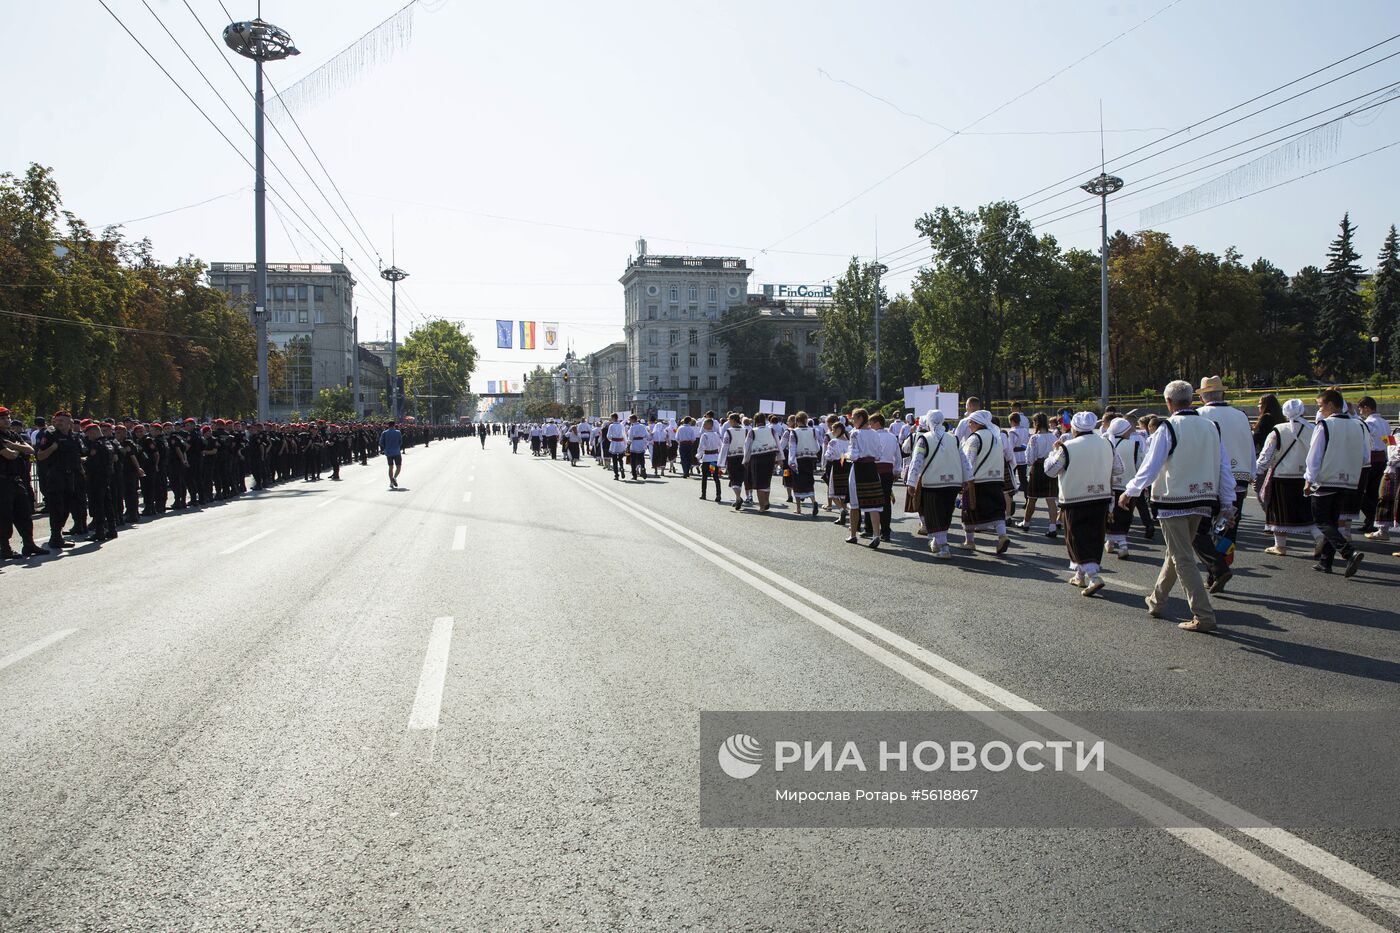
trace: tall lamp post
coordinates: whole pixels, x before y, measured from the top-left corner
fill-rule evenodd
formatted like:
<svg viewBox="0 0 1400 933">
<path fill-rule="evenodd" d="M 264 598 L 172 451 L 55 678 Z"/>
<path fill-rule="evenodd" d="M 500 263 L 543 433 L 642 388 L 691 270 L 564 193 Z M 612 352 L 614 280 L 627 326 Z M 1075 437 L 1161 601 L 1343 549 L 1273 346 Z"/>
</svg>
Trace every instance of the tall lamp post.
<svg viewBox="0 0 1400 933">
<path fill-rule="evenodd" d="M 223 31 L 224 42 L 235 52 L 255 61 L 255 245 L 254 316 L 257 362 L 257 419 L 263 422 L 269 420 L 270 397 L 268 375 L 266 294 L 267 284 L 265 201 L 263 62 L 286 59 L 299 53 L 287 32 L 258 18 L 251 21 L 230 23 Z"/>
<path fill-rule="evenodd" d="M 1379 336 L 1374 335 L 1369 338 L 1373 349 L 1373 363 L 1372 370 L 1373 374 L 1378 371 L 1378 357 L 1377 359 L 1378 344 L 1380 340 Z"/>
<path fill-rule="evenodd" d="M 875 379 L 874 394 L 874 400 L 881 401 L 881 336 L 880 331 L 881 309 L 881 300 L 880 287 L 881 275 L 889 271 L 887 266 L 877 261 L 873 264 L 874 280 L 874 337 L 875 349 L 874 372 Z"/>
<path fill-rule="evenodd" d="M 396 266 L 392 266 L 381 271 L 380 276 L 391 283 L 391 336 L 390 359 L 390 408 L 395 421 L 402 420 L 401 404 L 397 376 L 396 300 L 396 291 L 397 283 L 408 277 L 408 273 Z"/>
<path fill-rule="evenodd" d="M 1100 398 L 1101 410 L 1106 410 L 1108 405 L 1109 387 L 1108 272 L 1108 248 L 1106 202 L 1107 196 L 1118 191 L 1125 185 L 1121 178 L 1101 172 L 1099 176 L 1080 186 L 1082 190 L 1101 199 L 1101 372 L 1101 387 Z"/>
</svg>

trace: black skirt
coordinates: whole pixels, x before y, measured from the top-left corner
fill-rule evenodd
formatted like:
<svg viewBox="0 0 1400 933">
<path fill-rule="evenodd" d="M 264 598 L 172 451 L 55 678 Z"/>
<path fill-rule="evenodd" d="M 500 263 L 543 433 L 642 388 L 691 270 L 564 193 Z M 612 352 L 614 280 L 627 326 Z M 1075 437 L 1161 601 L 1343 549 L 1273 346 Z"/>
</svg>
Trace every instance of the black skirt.
<svg viewBox="0 0 1400 933">
<path fill-rule="evenodd" d="M 973 507 L 969 509 L 965 500 L 963 512 L 963 524 L 971 526 L 977 526 L 989 524 L 1004 520 L 1006 515 L 1003 482 L 999 480 L 974 484 Z"/>
<path fill-rule="evenodd" d="M 944 532 L 950 528 L 958 496 L 961 491 L 960 487 L 938 487 L 936 488 L 923 488 L 920 492 L 919 511 L 926 529 L 929 533 Z"/>
<path fill-rule="evenodd" d="M 736 488 L 743 487 L 748 485 L 746 478 L 746 470 L 742 454 L 733 454 L 727 457 L 725 468 L 729 475 L 729 486 Z"/>
<path fill-rule="evenodd" d="M 795 495 L 804 496 L 813 494 L 815 482 L 814 475 L 817 457 L 799 456 L 797 460 L 796 467 L 791 476 L 791 486 Z"/>
<path fill-rule="evenodd" d="M 1048 476 L 1044 470 L 1045 458 L 1037 460 L 1031 465 L 1025 494 L 1027 498 L 1036 499 L 1052 499 L 1058 497 L 1058 478 Z"/>
<path fill-rule="evenodd" d="M 1305 482 L 1302 477 L 1280 477 L 1274 476 L 1268 478 L 1265 495 L 1266 503 L 1266 525 L 1271 528 L 1308 528 L 1314 525 L 1310 504 L 1304 492 Z"/>
<path fill-rule="evenodd" d="M 751 455 L 748 466 L 749 474 L 749 487 L 754 490 L 761 491 L 766 491 L 770 489 L 773 476 L 773 469 L 776 458 L 776 451 Z"/>
<path fill-rule="evenodd" d="M 1066 543 L 1070 559 L 1076 563 L 1101 563 L 1104 553 L 1109 500 L 1061 505 L 1061 513 L 1064 524 Z"/>
</svg>

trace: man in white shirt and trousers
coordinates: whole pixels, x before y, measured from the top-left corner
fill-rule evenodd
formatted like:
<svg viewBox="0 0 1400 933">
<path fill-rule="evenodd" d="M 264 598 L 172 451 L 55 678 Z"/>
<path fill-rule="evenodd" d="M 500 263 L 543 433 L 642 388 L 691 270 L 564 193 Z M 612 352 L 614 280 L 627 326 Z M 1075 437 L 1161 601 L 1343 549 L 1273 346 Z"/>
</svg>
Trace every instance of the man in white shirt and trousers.
<svg viewBox="0 0 1400 933">
<path fill-rule="evenodd" d="M 1364 422 L 1347 414 L 1343 409 L 1344 403 L 1340 392 L 1329 388 L 1318 397 L 1319 422 L 1312 436 L 1304 473 L 1305 489 L 1311 498 L 1312 516 L 1323 538 L 1314 570 L 1331 574 L 1335 555 L 1340 555 L 1346 563 L 1344 577 L 1354 577 L 1363 555 L 1353 549 L 1349 536 L 1340 529 L 1346 501 L 1356 494 L 1364 470 L 1369 464 L 1370 433 Z"/>
<path fill-rule="evenodd" d="M 1216 617 L 1197 564 L 1197 539 L 1203 535 L 1202 523 L 1210 521 L 1217 510 L 1226 517 L 1232 517 L 1236 499 L 1235 478 L 1225 445 L 1216 426 L 1202 417 L 1191 406 L 1193 391 L 1189 382 L 1174 380 L 1166 385 L 1163 395 L 1170 415 L 1152 436 L 1145 458 L 1118 501 L 1123 509 L 1132 507 L 1132 499 L 1150 487 L 1151 501 L 1156 505 L 1166 548 L 1163 564 L 1152 593 L 1145 600 L 1150 616 L 1163 619 L 1168 597 L 1178 581 L 1182 582 L 1193 617 L 1178 627 L 1187 631 L 1208 632 L 1215 628 Z"/>
<path fill-rule="evenodd" d="M 1198 410 L 1200 416 L 1214 423 L 1220 431 L 1220 437 L 1230 459 L 1231 470 L 1235 483 L 1234 517 L 1226 523 L 1220 535 L 1231 543 L 1236 542 L 1241 511 L 1250 483 L 1254 480 L 1257 455 L 1254 445 L 1252 425 L 1247 414 L 1224 401 L 1225 386 L 1221 376 L 1209 376 L 1202 379 L 1198 391 L 1203 404 Z M 1217 548 L 1207 579 L 1207 586 L 1212 594 L 1221 592 L 1232 574 L 1223 552 Z"/>
</svg>

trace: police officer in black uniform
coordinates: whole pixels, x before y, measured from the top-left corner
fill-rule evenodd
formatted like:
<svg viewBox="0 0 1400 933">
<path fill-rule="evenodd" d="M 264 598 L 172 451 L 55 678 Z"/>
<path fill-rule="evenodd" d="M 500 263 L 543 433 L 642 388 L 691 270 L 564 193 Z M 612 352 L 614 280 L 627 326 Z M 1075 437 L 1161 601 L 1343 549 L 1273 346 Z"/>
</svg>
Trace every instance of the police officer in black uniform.
<svg viewBox="0 0 1400 933">
<path fill-rule="evenodd" d="M 118 514 L 123 524 L 131 525 L 139 522 L 141 483 L 144 479 L 145 471 L 140 462 L 140 449 L 126 423 L 115 425 L 115 436 L 113 441 L 118 453 L 118 472 L 122 497 L 116 502 Z"/>
<path fill-rule="evenodd" d="M 9 408 L 0 405 L 0 560 L 48 554 L 48 550 L 37 545 L 33 536 L 34 501 L 29 481 L 30 460 L 35 451 L 21 433 L 12 429 Z M 20 555 L 16 555 L 10 545 L 11 530 L 18 530 L 23 546 Z"/>
<path fill-rule="evenodd" d="M 49 547 L 55 549 L 72 547 L 73 543 L 64 539 L 64 526 L 71 514 L 75 523 L 74 534 L 79 533 L 87 526 L 81 494 L 84 484 L 83 461 L 84 441 L 74 432 L 71 414 L 64 409 L 54 414 L 51 425 L 39 436 L 35 458 L 38 463 L 41 489 L 48 507 L 50 530 Z"/>
<path fill-rule="evenodd" d="M 83 459 L 83 470 L 86 481 L 87 500 L 90 516 L 91 540 L 95 543 L 115 539 L 117 535 L 115 507 L 111 500 L 111 486 L 115 470 L 116 453 L 103 437 L 101 423 L 84 419 L 82 426 L 84 436 Z"/>
</svg>

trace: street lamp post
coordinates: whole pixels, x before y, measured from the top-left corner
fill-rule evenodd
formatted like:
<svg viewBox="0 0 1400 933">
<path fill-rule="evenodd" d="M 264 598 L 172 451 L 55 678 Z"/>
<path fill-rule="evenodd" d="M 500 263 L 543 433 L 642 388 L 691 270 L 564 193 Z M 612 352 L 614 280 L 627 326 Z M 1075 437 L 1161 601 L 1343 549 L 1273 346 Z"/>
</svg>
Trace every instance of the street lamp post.
<svg viewBox="0 0 1400 933">
<path fill-rule="evenodd" d="M 888 267 L 877 261 L 873 269 L 875 278 L 874 299 L 874 335 L 875 349 L 874 372 L 875 377 L 874 400 L 881 401 L 881 369 L 880 360 L 881 342 L 880 323 L 881 319 L 880 278 L 882 274 L 888 271 Z"/>
<path fill-rule="evenodd" d="M 397 375 L 396 301 L 396 291 L 397 283 L 408 277 L 408 273 L 396 266 L 392 266 L 381 271 L 381 277 L 391 282 L 391 335 L 390 358 L 390 408 L 394 420 L 401 420 L 402 414 L 400 407 L 401 400 L 399 394 Z"/>
<path fill-rule="evenodd" d="M 1378 344 L 1380 340 L 1379 336 L 1374 335 L 1369 338 L 1373 349 L 1373 363 L 1372 370 L 1373 374 L 1378 371 L 1378 360 L 1377 356 L 1378 348 Z"/>
<path fill-rule="evenodd" d="M 1125 183 L 1121 178 L 1101 172 L 1099 176 L 1080 186 L 1082 190 L 1101 199 L 1101 363 L 1100 367 L 1101 383 L 1100 402 L 1102 411 L 1107 409 L 1109 394 L 1108 269 L 1108 253 L 1106 199 L 1111 194 L 1120 190 Z"/>
<path fill-rule="evenodd" d="M 235 52 L 255 61 L 255 244 L 254 315 L 257 367 L 257 418 L 262 423 L 269 419 L 270 398 L 268 376 L 266 293 L 267 267 L 266 254 L 263 62 L 283 59 L 299 54 L 287 32 L 258 18 L 251 21 L 230 23 L 223 31 L 224 42 Z"/>
</svg>

